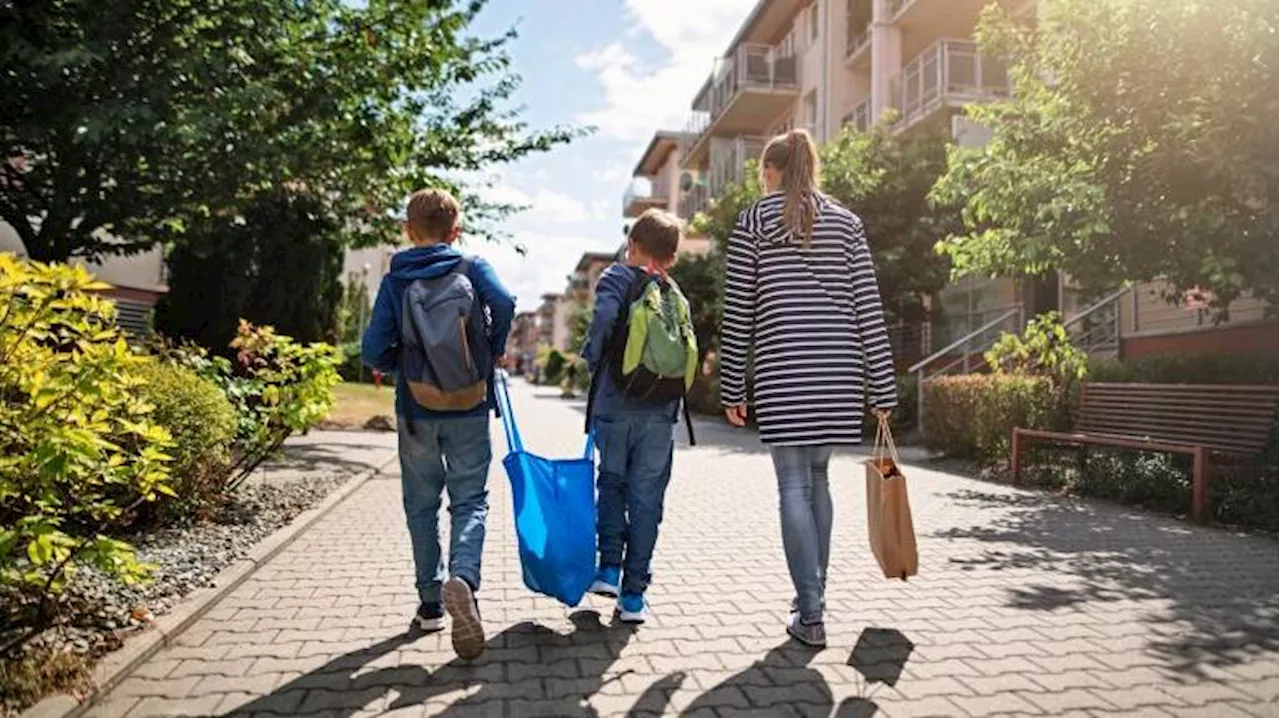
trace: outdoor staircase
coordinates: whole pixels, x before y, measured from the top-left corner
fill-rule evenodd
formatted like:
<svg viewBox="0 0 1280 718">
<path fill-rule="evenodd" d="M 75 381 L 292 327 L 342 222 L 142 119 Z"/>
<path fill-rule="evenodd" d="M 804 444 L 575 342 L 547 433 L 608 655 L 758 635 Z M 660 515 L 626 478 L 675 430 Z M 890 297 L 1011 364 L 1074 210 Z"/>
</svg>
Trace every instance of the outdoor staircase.
<svg viewBox="0 0 1280 718">
<path fill-rule="evenodd" d="M 1019 304 L 1009 308 L 986 323 L 912 365 L 907 371 L 917 378 L 917 387 L 922 387 L 925 382 L 945 375 L 962 375 L 986 372 L 987 366 L 984 355 L 1006 333 L 1021 334 L 1029 319 L 1024 306 Z M 1064 326 L 1073 344 L 1093 357 L 1118 358 L 1120 354 L 1121 300 L 1132 291 L 1132 287 L 1124 287 L 1106 296 L 1064 322 Z M 924 408 L 923 391 L 917 389 L 917 423 L 922 420 Z"/>
</svg>

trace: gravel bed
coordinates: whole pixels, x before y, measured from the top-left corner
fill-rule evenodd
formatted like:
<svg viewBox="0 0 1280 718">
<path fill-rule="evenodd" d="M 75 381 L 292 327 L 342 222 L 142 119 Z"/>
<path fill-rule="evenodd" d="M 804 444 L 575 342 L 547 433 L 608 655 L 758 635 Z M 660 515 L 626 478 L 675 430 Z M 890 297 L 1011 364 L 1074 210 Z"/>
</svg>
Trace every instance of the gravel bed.
<svg viewBox="0 0 1280 718">
<path fill-rule="evenodd" d="M 316 504 L 352 477 L 355 472 L 334 468 L 321 472 L 309 472 L 285 480 L 247 483 L 227 505 L 217 510 L 211 519 L 186 525 L 167 527 L 126 538 L 137 548 L 139 560 L 156 566 L 150 582 L 132 586 L 121 584 L 88 567 L 79 569 L 66 593 L 64 601 L 79 608 L 74 625 L 61 625 L 29 643 L 28 650 L 69 651 L 97 656 L 116 649 L 128 634 L 141 629 L 193 591 L 212 585 L 217 572 L 246 555 L 256 544 Z"/>
</svg>

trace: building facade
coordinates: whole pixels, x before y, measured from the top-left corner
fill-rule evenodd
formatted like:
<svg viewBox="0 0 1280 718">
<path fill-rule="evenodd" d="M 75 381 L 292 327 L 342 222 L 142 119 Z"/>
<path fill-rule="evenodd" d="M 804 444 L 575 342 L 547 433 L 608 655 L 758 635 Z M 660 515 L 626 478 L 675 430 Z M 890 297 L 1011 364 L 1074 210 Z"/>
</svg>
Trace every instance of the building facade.
<svg viewBox="0 0 1280 718">
<path fill-rule="evenodd" d="M 95 262 L 75 258 L 74 263 L 84 266 L 100 280 L 112 286 L 102 293 L 111 298 L 117 308 L 117 323 L 124 329 L 136 335 L 150 334 L 154 307 L 161 296 L 168 292 L 166 266 L 162 249 L 158 246 L 147 251 L 127 256 L 111 256 Z M 0 251 L 13 253 L 21 257 L 27 257 L 27 249 L 15 229 L 6 222 L 0 221 Z"/>
<path fill-rule="evenodd" d="M 659 130 L 638 163 L 624 208 L 630 217 L 650 206 L 664 206 L 688 220 L 729 184 L 742 182 L 746 160 L 758 158 L 769 137 L 797 127 L 807 128 L 820 144 L 832 140 L 846 125 L 864 131 L 881 121 L 898 133 L 943 132 L 961 145 L 982 146 L 992 134 L 963 115 L 965 106 L 1007 98 L 1013 92 L 1008 70 L 1001 62 L 981 54 L 973 37 L 986 0 L 760 0 L 748 15 L 692 100 L 690 120 L 681 131 Z M 1081 298 L 1070 278 L 1053 274 L 1044 278 L 970 278 L 950 284 L 930 300 L 936 318 L 927 324 L 891 328 L 906 363 L 982 334 L 982 329 L 1006 317 L 1022 319 L 1053 309 L 1087 330 L 1079 332 L 1089 348 L 1125 356 L 1174 351 L 1179 353 L 1277 351 L 1277 325 L 1261 301 L 1246 298 L 1232 304 L 1228 322 L 1217 324 L 1198 302 L 1171 302 L 1161 283 L 1145 283 L 1107 297 Z M 1035 23 L 1036 0 L 996 0 L 1021 22 Z M 635 191 L 635 186 L 654 188 L 649 196 Z"/>
</svg>

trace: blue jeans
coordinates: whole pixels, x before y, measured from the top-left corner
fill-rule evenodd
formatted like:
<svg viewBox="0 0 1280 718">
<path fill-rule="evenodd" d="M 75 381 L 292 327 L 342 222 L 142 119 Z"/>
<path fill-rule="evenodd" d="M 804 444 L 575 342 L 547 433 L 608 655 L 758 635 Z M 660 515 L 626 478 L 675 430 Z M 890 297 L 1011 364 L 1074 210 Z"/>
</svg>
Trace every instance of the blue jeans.
<svg viewBox="0 0 1280 718">
<path fill-rule="evenodd" d="M 650 565 L 663 515 L 664 497 L 671 475 L 673 452 L 673 421 L 663 416 L 645 415 L 599 417 L 594 422 L 600 455 L 597 506 L 598 547 L 601 566 L 621 566 L 623 570 L 621 590 L 623 594 L 644 594 L 652 580 Z"/>
<path fill-rule="evenodd" d="M 828 480 L 828 465 L 833 452 L 833 446 L 772 446 L 771 451 L 778 482 L 783 543 L 788 567 L 796 593 L 796 609 L 804 620 L 821 619 L 825 603 L 825 591 L 833 517 L 833 509 Z"/>
<path fill-rule="evenodd" d="M 488 505 L 487 479 L 491 456 L 489 417 L 485 415 L 477 417 L 413 420 L 414 432 L 408 432 L 409 419 L 399 416 L 399 456 L 401 465 L 403 501 L 412 544 L 419 598 L 423 603 L 439 603 L 441 584 L 449 577 L 460 577 L 474 589 L 479 589 L 482 554 Z M 442 558 L 438 529 L 438 516 L 443 493 L 448 490 L 451 533 L 447 568 Z"/>
</svg>

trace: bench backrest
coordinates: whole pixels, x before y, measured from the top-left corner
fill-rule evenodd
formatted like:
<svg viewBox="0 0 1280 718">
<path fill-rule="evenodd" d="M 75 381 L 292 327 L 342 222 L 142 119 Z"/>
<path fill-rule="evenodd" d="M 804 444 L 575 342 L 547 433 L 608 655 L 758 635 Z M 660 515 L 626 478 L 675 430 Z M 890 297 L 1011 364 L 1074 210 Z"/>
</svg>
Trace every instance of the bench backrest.
<svg viewBox="0 0 1280 718">
<path fill-rule="evenodd" d="M 1216 451 L 1239 454 L 1255 454 L 1264 447 L 1277 418 L 1278 386 L 1190 385 L 1084 383 L 1075 428 L 1080 432 L 1202 446 Z"/>
</svg>

